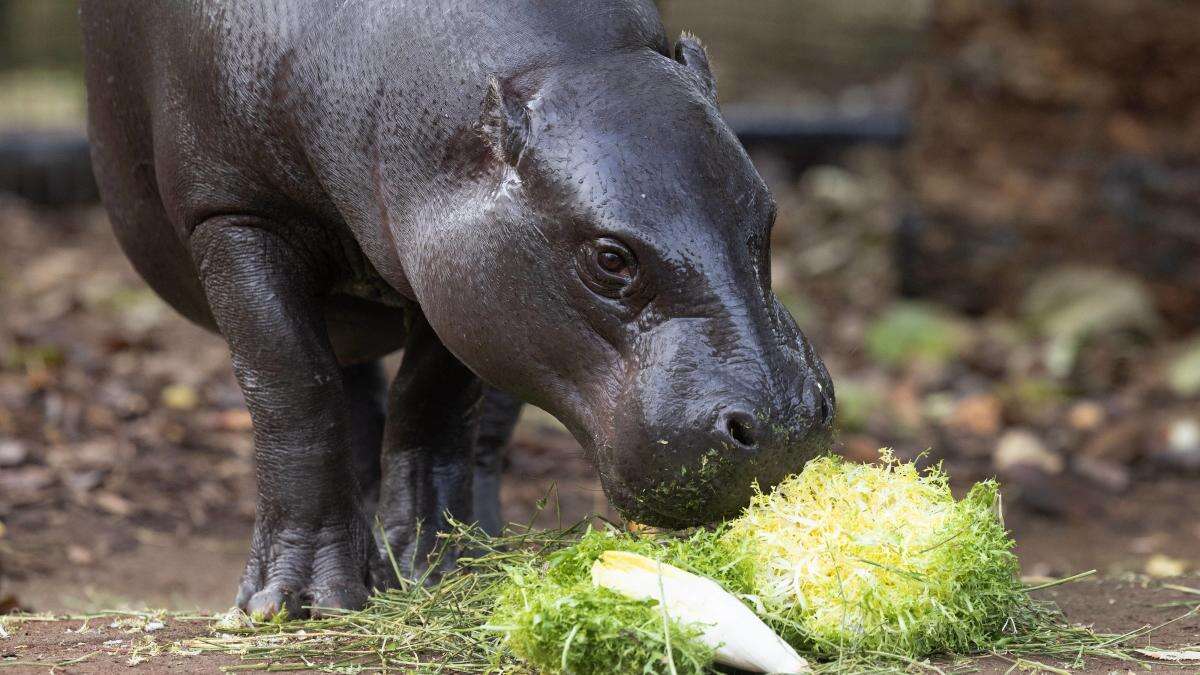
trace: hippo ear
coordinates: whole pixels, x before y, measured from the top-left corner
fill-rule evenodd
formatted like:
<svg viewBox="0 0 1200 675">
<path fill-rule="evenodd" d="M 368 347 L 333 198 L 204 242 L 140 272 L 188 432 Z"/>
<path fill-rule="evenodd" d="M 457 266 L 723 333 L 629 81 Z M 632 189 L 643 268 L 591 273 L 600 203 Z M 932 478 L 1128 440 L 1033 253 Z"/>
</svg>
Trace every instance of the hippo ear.
<svg viewBox="0 0 1200 675">
<path fill-rule="evenodd" d="M 690 33 L 684 31 L 676 44 L 674 54 L 675 60 L 689 68 L 699 78 L 704 89 L 709 98 L 715 103 L 717 99 L 717 92 L 716 81 L 711 69 L 706 50 L 697 37 Z"/>
<path fill-rule="evenodd" d="M 530 122 L 529 111 L 519 96 L 496 77 L 492 77 L 489 81 L 479 125 L 480 132 L 489 149 L 494 157 L 510 165 L 515 167 L 529 139 L 530 133 Z"/>
</svg>

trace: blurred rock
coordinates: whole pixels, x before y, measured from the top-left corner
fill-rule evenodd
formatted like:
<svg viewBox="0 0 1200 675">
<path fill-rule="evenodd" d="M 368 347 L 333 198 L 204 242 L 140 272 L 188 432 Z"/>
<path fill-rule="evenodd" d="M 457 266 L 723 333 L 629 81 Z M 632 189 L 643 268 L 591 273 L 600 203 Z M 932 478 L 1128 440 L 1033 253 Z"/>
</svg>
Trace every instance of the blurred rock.
<svg viewBox="0 0 1200 675">
<path fill-rule="evenodd" d="M 1180 453 L 1191 453 L 1200 452 L 1200 423 L 1194 418 L 1175 419 L 1169 426 L 1167 436 L 1169 449 L 1173 452 Z"/>
<path fill-rule="evenodd" d="M 1028 430 L 1016 429 L 1005 433 L 997 443 L 993 461 L 998 472 L 1003 473 L 1011 472 L 1020 467 L 1027 467 L 1036 469 L 1049 475 L 1060 474 L 1064 467 L 1063 458 L 1049 450 L 1038 436 Z"/>
<path fill-rule="evenodd" d="M 1145 566 L 1144 570 L 1147 575 L 1158 578 L 1164 578 L 1177 577 L 1183 575 L 1187 570 L 1189 565 L 1187 561 L 1161 554 L 1155 554 L 1149 558 Z"/>
<path fill-rule="evenodd" d="M 1200 396 L 1200 339 L 1196 339 L 1184 347 L 1181 353 L 1172 360 L 1168 368 L 1167 379 L 1174 392 L 1181 397 L 1193 397 Z"/>
<path fill-rule="evenodd" d="M 907 367 L 921 362 L 940 365 L 957 358 L 969 347 L 973 339 L 970 326 L 959 318 L 941 308 L 924 303 L 908 302 L 898 302 L 886 309 L 869 327 L 865 337 L 868 356 L 875 362 L 890 367 Z"/>
<path fill-rule="evenodd" d="M 29 455 L 28 447 L 25 443 L 15 440 L 0 441 L 0 468 L 17 466 L 25 462 Z"/>
<path fill-rule="evenodd" d="M 995 450 L 995 438 L 978 436 L 953 432 L 945 427 L 937 427 L 933 442 L 928 445 L 941 453 L 952 462 L 967 459 L 983 461 L 990 465 Z"/>
<path fill-rule="evenodd" d="M 1072 467 L 1075 472 L 1108 491 L 1116 493 L 1123 492 L 1129 488 L 1131 481 L 1130 470 L 1124 465 L 1101 458 L 1084 456 L 1073 460 Z"/>
<path fill-rule="evenodd" d="M 1056 517 L 1079 515 L 1085 512 L 1084 500 L 1077 499 L 1067 487 L 1062 479 L 1062 474 L 1050 475 L 1039 467 L 1029 464 L 1016 464 L 1008 469 L 1003 475 L 1003 485 L 1013 493 L 1014 501 L 1029 510 L 1049 516 Z"/>
<path fill-rule="evenodd" d="M 1003 406 L 1001 400 L 995 395 L 985 393 L 971 395 L 958 400 L 946 421 L 947 426 L 956 431 L 977 436 L 995 436 L 1001 428 Z"/>
<path fill-rule="evenodd" d="M 52 471 L 46 467 L 40 466 L 24 466 L 22 467 L 10 468 L 0 471 L 0 493 L 10 505 L 19 505 L 40 501 L 43 491 L 55 483 L 55 477 Z"/>
<path fill-rule="evenodd" d="M 95 561 L 95 555 L 85 547 L 75 544 L 67 546 L 67 557 L 70 562 L 75 565 L 86 566 L 93 564 Z"/>
<path fill-rule="evenodd" d="M 835 166 L 816 166 L 805 172 L 801 181 L 801 190 L 811 196 L 820 207 L 838 212 L 860 213 L 867 204 L 868 196 L 860 178 L 845 169 Z"/>
<path fill-rule="evenodd" d="M 1152 456 L 1155 462 L 1167 467 L 1193 472 L 1200 471 L 1200 414 L 1181 413 L 1165 415 L 1152 436 Z"/>
<path fill-rule="evenodd" d="M 1160 328 L 1161 321 L 1153 306 L 1144 282 L 1132 275 L 1105 268 L 1074 266 L 1065 266 L 1049 272 L 1037 278 L 1023 298 L 1021 308 L 1023 315 L 1038 332 L 1051 336 L 1085 337 L 1096 332 L 1127 329 L 1151 335 Z"/>
<path fill-rule="evenodd" d="M 1093 401 L 1081 401 L 1072 405 L 1067 414 L 1067 421 L 1074 430 L 1087 432 L 1095 430 L 1105 421 L 1106 413 L 1104 407 Z"/>
<path fill-rule="evenodd" d="M 119 464 L 125 464 L 133 459 L 135 454 L 132 448 L 127 444 L 122 444 L 112 438 L 98 438 L 75 444 L 56 445 L 46 449 L 44 459 L 46 464 L 61 474 L 94 470 L 107 471 Z"/>
<path fill-rule="evenodd" d="M 68 488 L 74 492 L 82 494 L 92 490 L 102 484 L 104 479 L 107 474 L 105 470 L 96 469 L 96 470 L 79 471 L 67 473 L 63 478 L 63 482 Z"/>
<path fill-rule="evenodd" d="M 840 270 L 856 259 L 860 254 L 856 239 L 852 233 L 832 235 L 819 242 L 815 242 L 796 255 L 795 260 L 799 271 L 806 277 L 814 277 L 828 274 Z"/>
<path fill-rule="evenodd" d="M 1078 457 L 1126 465 L 1131 464 L 1141 457 L 1145 450 L 1146 421 L 1139 414 L 1126 418 L 1100 431 L 1079 448 Z"/>
<path fill-rule="evenodd" d="M 1055 423 L 1061 414 L 1060 409 L 1068 400 L 1067 393 L 1059 382 L 1045 377 L 1029 376 L 1020 377 L 1004 385 L 999 392 L 1005 404 L 1007 417 L 1021 423 L 1042 426 L 1049 426 Z"/>
<path fill-rule="evenodd" d="M 146 397 L 135 391 L 127 384 L 115 378 L 110 378 L 100 386 L 98 399 L 102 403 L 111 409 L 119 416 L 127 419 L 144 413 L 149 409 L 150 405 Z"/>
<path fill-rule="evenodd" d="M 47 253 L 29 262 L 22 271 L 21 276 L 22 287 L 26 292 L 36 295 L 47 293 L 59 287 L 63 280 L 72 278 L 87 268 L 86 253 L 83 249 L 62 247 Z"/>
<path fill-rule="evenodd" d="M 92 499 L 93 503 L 105 512 L 118 516 L 129 516 L 135 509 L 134 504 L 127 499 L 113 492 L 107 491 L 100 491 L 93 494 Z"/>
<path fill-rule="evenodd" d="M 1066 267 L 1049 273 L 1035 281 L 1023 300 L 1022 311 L 1026 319 L 1037 332 L 1047 338 L 1046 364 L 1051 373 L 1062 378 L 1072 374 L 1080 360 L 1081 351 L 1091 343 L 1102 338 L 1129 338 L 1132 342 L 1155 335 L 1161 327 L 1161 321 L 1154 309 L 1153 300 L 1143 282 L 1130 275 L 1098 268 Z"/>
<path fill-rule="evenodd" d="M 935 391 L 924 396 L 922 404 L 925 419 L 936 424 L 945 424 L 946 420 L 953 414 L 957 401 L 952 392 L 940 391 Z"/>
<path fill-rule="evenodd" d="M 1136 537 L 1129 542 L 1129 551 L 1136 554 L 1145 555 L 1151 554 L 1161 550 L 1170 544 L 1172 537 L 1166 533 L 1162 532 L 1155 532 L 1148 534 Z"/>
<path fill-rule="evenodd" d="M 999 379 L 1012 372 L 1018 372 L 1022 370 L 1019 363 L 1013 364 L 1014 358 L 1019 362 L 1022 357 L 1018 352 L 1027 344 L 1027 333 L 1014 321 L 999 317 L 988 317 L 979 323 L 978 338 L 971 350 L 964 355 L 965 360 L 979 373 L 988 377 Z"/>
</svg>

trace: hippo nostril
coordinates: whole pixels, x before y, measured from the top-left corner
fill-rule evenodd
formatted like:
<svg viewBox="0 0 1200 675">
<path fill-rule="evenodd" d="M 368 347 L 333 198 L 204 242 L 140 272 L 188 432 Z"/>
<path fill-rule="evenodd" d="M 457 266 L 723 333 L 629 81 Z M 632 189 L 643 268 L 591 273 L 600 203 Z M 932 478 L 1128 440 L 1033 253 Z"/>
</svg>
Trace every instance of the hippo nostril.
<svg viewBox="0 0 1200 675">
<path fill-rule="evenodd" d="M 812 379 L 805 385 L 803 397 L 805 406 L 812 415 L 812 421 L 815 426 L 824 427 L 830 426 L 834 422 L 835 411 L 832 391 L 826 391 L 826 386 L 816 379 Z"/>
<path fill-rule="evenodd" d="M 756 427 L 754 419 L 750 414 L 740 411 L 734 411 L 725 414 L 725 429 L 729 436 L 738 444 L 746 448 L 753 448 L 756 444 Z"/>
<path fill-rule="evenodd" d="M 832 423 L 834 414 L 829 396 L 823 393 L 818 398 L 818 417 L 823 427 Z"/>
</svg>

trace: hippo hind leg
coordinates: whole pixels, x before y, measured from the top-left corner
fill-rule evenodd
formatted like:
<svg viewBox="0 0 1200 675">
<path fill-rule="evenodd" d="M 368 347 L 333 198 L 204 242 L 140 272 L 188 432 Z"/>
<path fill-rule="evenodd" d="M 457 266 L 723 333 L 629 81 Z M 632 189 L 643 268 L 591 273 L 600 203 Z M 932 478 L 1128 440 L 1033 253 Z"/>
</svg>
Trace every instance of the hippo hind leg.
<svg viewBox="0 0 1200 675">
<path fill-rule="evenodd" d="M 504 525 L 500 500 L 501 480 L 503 471 L 507 462 L 507 448 L 523 404 L 521 400 L 511 395 L 491 387 L 485 387 L 479 415 L 475 448 L 473 486 L 474 516 L 481 529 L 492 536 L 499 535 Z"/>
<path fill-rule="evenodd" d="M 437 551 L 438 533 L 450 530 L 454 521 L 469 523 L 473 521 L 472 491 L 475 431 L 483 383 L 442 344 L 419 310 L 413 310 L 401 365 L 390 387 L 382 457 L 382 484 L 377 512 L 380 561 L 388 561 L 374 574 L 377 582 L 394 583 L 396 574 L 409 579 L 422 578 L 435 562 L 437 566 L 426 579 L 431 580 L 454 564 L 458 551 L 446 550 L 436 559 L 430 556 Z"/>
<path fill-rule="evenodd" d="M 349 416 L 349 429 L 351 457 L 362 497 L 363 508 L 368 517 L 372 517 L 379 499 L 381 475 L 381 453 L 386 413 L 387 384 L 381 365 L 377 360 L 342 367 L 341 371 Z"/>
<path fill-rule="evenodd" d="M 342 373 L 350 418 L 351 453 L 365 512 L 372 520 L 380 497 L 382 440 L 386 416 L 387 389 L 380 363 L 375 360 L 365 363 L 343 366 Z M 479 408 L 474 445 L 473 500 L 473 518 L 483 531 L 494 536 L 501 532 L 503 525 L 500 499 L 501 477 L 507 462 L 507 447 L 523 403 L 513 396 L 489 386 L 485 386 Z M 393 489 L 407 490 L 409 486 L 395 486 L 393 481 Z"/>
<path fill-rule="evenodd" d="M 234 369 L 252 418 L 255 434 L 255 460 L 258 496 L 251 550 L 236 603 L 246 612 L 263 616 L 320 614 L 322 608 L 358 608 L 366 603 L 375 547 L 360 505 L 357 484 L 349 454 L 348 404 L 343 378 L 317 301 L 332 267 L 314 249 L 289 246 L 269 225 L 248 217 L 220 216 L 200 224 L 189 242 L 212 313 L 230 348 Z"/>
</svg>

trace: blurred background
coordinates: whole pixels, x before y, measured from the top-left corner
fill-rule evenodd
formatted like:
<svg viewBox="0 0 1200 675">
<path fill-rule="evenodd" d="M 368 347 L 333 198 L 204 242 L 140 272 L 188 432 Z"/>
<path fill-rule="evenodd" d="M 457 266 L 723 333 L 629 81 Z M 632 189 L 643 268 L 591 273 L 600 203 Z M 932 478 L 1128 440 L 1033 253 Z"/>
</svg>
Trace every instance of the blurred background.
<svg viewBox="0 0 1200 675">
<path fill-rule="evenodd" d="M 1006 511 L 1027 575 L 1065 574 L 1091 568 L 1169 577 L 1200 566 L 1200 144 L 1200 5 L 1169 0 L 660 0 L 671 35 L 687 28 L 705 40 L 717 72 L 722 106 L 781 204 L 773 248 L 775 287 L 833 371 L 839 404 L 837 452 L 869 462 L 883 445 L 924 462 L 943 462 L 960 486 L 995 474 L 1005 483 Z M 67 0 L 0 0 L 0 611 L 113 608 L 124 605 L 222 609 L 230 605 L 254 514 L 249 422 L 222 341 L 175 316 L 133 273 L 113 242 L 89 174 L 75 4 Z M 546 414 L 529 409 L 517 430 L 504 496 L 507 517 L 525 521 L 552 488 L 566 520 L 607 508 L 594 475 L 569 435 Z"/>
</svg>

